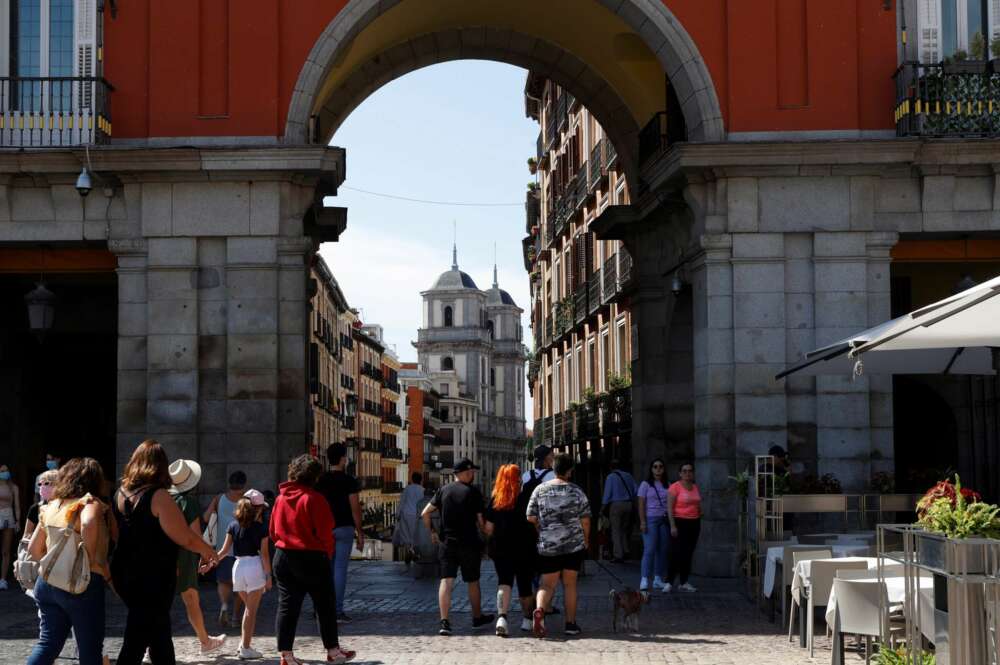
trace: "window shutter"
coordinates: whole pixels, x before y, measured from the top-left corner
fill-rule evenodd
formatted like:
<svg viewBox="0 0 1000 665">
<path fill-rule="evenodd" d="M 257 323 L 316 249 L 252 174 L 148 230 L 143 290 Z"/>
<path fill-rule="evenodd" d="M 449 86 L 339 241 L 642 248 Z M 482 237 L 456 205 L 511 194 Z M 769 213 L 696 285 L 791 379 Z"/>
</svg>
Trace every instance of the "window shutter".
<svg viewBox="0 0 1000 665">
<path fill-rule="evenodd" d="M 577 273 L 577 283 L 581 285 L 584 284 L 588 274 L 586 259 L 586 249 L 588 233 L 582 233 L 577 236 L 575 247 L 577 255 L 576 259 Z"/>
<path fill-rule="evenodd" d="M 584 237 L 585 242 L 584 253 L 584 264 L 585 274 L 589 277 L 594 271 L 594 258 L 594 234 L 590 232 L 587 232 Z"/>
<path fill-rule="evenodd" d="M 97 77 L 95 58 L 96 59 L 98 47 L 97 40 L 97 0 L 76 0 L 76 27 L 75 31 L 76 59 L 76 77 Z M 93 105 L 93 98 L 94 92 L 92 83 L 83 83 L 80 87 L 76 104 L 77 109 L 91 109 Z"/>
</svg>

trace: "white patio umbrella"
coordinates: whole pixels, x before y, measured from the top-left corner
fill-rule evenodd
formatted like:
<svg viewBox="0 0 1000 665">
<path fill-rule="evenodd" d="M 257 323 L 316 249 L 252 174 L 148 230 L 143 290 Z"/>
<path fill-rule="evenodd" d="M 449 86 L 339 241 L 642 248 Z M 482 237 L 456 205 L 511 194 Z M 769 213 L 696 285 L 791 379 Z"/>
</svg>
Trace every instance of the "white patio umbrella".
<svg viewBox="0 0 1000 665">
<path fill-rule="evenodd" d="M 1000 275 L 952 296 L 824 347 L 808 352 L 803 360 L 775 376 L 779 379 L 794 373 L 804 375 L 839 374 L 961 374 L 996 375 L 1000 364 Z"/>
</svg>

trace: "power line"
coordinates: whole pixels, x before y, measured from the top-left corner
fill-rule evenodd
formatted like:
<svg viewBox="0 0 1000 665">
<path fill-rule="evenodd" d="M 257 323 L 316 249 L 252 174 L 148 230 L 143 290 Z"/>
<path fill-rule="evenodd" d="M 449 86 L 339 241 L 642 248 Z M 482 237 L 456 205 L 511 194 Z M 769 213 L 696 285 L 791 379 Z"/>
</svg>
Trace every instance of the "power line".
<svg viewBox="0 0 1000 665">
<path fill-rule="evenodd" d="M 428 200 L 401 196 L 377 192 L 346 186 L 340 188 L 352 191 L 373 196 L 422 204 L 448 206 L 477 207 L 499 207 L 522 206 L 523 202 L 512 203 L 470 202 L 456 202 Z"/>
</svg>

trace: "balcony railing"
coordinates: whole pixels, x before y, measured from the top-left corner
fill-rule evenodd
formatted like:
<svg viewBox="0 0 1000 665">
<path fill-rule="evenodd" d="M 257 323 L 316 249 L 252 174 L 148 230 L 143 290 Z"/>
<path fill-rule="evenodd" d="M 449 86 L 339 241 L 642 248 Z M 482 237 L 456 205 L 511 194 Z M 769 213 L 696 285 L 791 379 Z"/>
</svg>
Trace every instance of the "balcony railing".
<svg viewBox="0 0 1000 665">
<path fill-rule="evenodd" d="M 383 415 L 382 422 L 389 425 L 393 425 L 397 427 L 402 427 L 402 419 L 400 415 L 393 413 L 389 414 Z"/>
<path fill-rule="evenodd" d="M 418 342 L 452 342 L 467 341 L 473 339 L 483 342 L 490 342 L 491 338 L 488 330 L 477 327 L 443 327 L 437 328 L 422 329 L 418 330 Z"/>
<path fill-rule="evenodd" d="M 967 61 L 944 64 L 925 64 L 914 62 L 904 63 L 895 73 L 896 95 L 895 120 L 897 136 L 1000 136 L 1000 71 L 993 72 L 990 63 Z"/>
<path fill-rule="evenodd" d="M 602 268 L 603 274 L 603 302 L 610 302 L 617 292 L 617 267 L 616 256 L 612 256 L 606 260 Z"/>
<path fill-rule="evenodd" d="M 569 95 L 564 92 L 558 95 L 556 106 L 556 115 L 557 129 L 561 130 L 568 124 L 568 109 Z"/>
<path fill-rule="evenodd" d="M 390 481 L 384 483 L 383 493 L 388 494 L 394 494 L 402 492 L 403 488 L 403 483 L 399 481 Z"/>
<path fill-rule="evenodd" d="M 588 284 L 585 282 L 577 287 L 574 293 L 574 320 L 577 325 L 581 324 L 587 318 L 588 312 Z"/>
<path fill-rule="evenodd" d="M 66 146 L 108 143 L 112 131 L 110 100 L 111 85 L 103 78 L 87 77 L 1 77 L 0 82 L 0 146 L 35 147 Z"/>
<path fill-rule="evenodd" d="M 665 111 L 656 113 L 640 132 L 639 137 L 639 150 L 638 155 L 640 167 L 666 149 L 668 143 L 667 124 L 667 115 Z"/>
<path fill-rule="evenodd" d="M 556 445 L 560 445 L 565 442 L 565 434 L 564 429 L 565 417 L 563 412 L 557 412 L 552 417 L 552 440 Z"/>
<path fill-rule="evenodd" d="M 589 191 L 593 192 L 597 190 L 598 186 L 602 180 L 607 174 L 606 156 L 604 147 L 607 142 L 605 139 L 600 139 L 595 145 L 591 152 L 589 164 L 590 169 L 589 178 Z"/>
<path fill-rule="evenodd" d="M 364 490 L 373 489 L 381 489 L 384 485 L 384 479 L 379 476 L 363 476 L 358 479 L 359 481 L 360 488 Z"/>
<path fill-rule="evenodd" d="M 599 308 L 601 304 L 601 285 L 602 287 L 601 275 L 599 271 L 595 271 L 587 278 L 588 292 L 588 315 L 595 313 Z"/>
<path fill-rule="evenodd" d="M 633 261 L 631 256 L 624 246 L 618 249 L 619 262 L 618 266 L 619 274 L 619 288 L 622 288 L 629 283 L 632 277 Z"/>
</svg>

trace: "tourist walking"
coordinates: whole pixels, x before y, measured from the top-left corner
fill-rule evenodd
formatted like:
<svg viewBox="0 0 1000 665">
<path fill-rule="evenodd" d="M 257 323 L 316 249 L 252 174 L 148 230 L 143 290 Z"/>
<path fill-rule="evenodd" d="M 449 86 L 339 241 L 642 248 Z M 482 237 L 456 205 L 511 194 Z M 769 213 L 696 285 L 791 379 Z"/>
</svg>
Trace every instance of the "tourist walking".
<svg viewBox="0 0 1000 665">
<path fill-rule="evenodd" d="M 241 624 L 241 644 L 236 653 L 238 659 L 257 659 L 263 657 L 260 652 L 252 648 L 251 644 L 262 594 L 271 589 L 271 566 L 269 550 L 268 528 L 263 521 L 264 512 L 269 507 L 262 493 L 250 488 L 238 502 L 234 510 L 234 520 L 230 523 L 225 540 L 218 554 L 220 560 L 232 553 L 236 559 L 232 575 L 234 592 L 242 599 L 245 609 Z"/>
<path fill-rule="evenodd" d="M 420 514 L 420 505 L 424 499 L 424 489 L 422 485 L 422 474 L 418 471 L 411 474 L 410 482 L 402 492 L 396 518 L 396 524 L 393 535 L 393 546 L 404 548 L 404 561 L 407 566 L 414 560 L 419 558 L 417 551 L 417 542 Z"/>
<path fill-rule="evenodd" d="M 494 564 L 498 580 L 496 634 L 505 638 L 509 632 L 507 615 L 512 599 L 513 587 L 515 579 L 522 611 L 521 631 L 530 631 L 532 626 L 531 615 L 534 608 L 534 596 L 533 583 L 536 555 L 534 526 L 526 519 L 527 499 L 521 501 L 521 473 L 519 467 L 513 464 L 506 464 L 499 469 L 489 504 L 484 512 L 485 532 L 488 537 L 488 552 Z"/>
<path fill-rule="evenodd" d="M 635 508 L 637 493 L 636 482 L 630 473 L 621 469 L 619 460 L 613 458 L 610 462 L 611 471 L 605 480 L 602 505 L 607 512 L 610 525 L 612 546 L 613 562 L 620 563 L 624 562 L 628 547 L 629 536 L 632 526 L 632 518 Z"/>
<path fill-rule="evenodd" d="M 2 544 L 2 553 L 0 557 L 0 590 L 8 590 L 8 575 L 11 568 L 11 555 L 14 548 L 14 542 L 17 534 L 20 529 L 20 519 L 21 513 L 19 488 L 11 479 L 11 472 L 7 464 L 0 464 L 0 544 Z"/>
<path fill-rule="evenodd" d="M 243 471 L 238 470 L 229 475 L 226 492 L 215 496 L 202 517 L 211 526 L 213 514 L 215 516 L 214 531 L 214 545 L 219 548 L 224 540 L 230 523 L 232 522 L 235 505 L 244 494 L 248 476 Z M 230 602 L 232 602 L 232 617 L 239 616 L 240 596 L 233 597 L 232 570 L 236 557 L 228 556 L 221 560 L 215 570 L 215 575 L 220 603 L 218 618 L 219 625 L 224 628 L 229 627 L 231 621 L 229 611 Z"/>
<path fill-rule="evenodd" d="M 538 569 L 542 576 L 533 613 L 533 632 L 536 637 L 546 636 L 545 610 L 555 593 L 556 584 L 561 580 L 564 592 L 565 612 L 565 635 L 578 635 L 582 631 L 576 621 L 577 599 L 576 582 L 589 546 L 591 514 L 589 502 L 584 492 L 570 481 L 574 465 L 572 457 L 565 454 L 555 456 L 553 470 L 556 478 L 535 488 L 530 497 L 526 510 L 527 520 L 536 526 L 538 533 Z"/>
<path fill-rule="evenodd" d="M 103 488 L 104 476 L 99 463 L 91 458 L 76 458 L 69 461 L 59 475 L 51 499 L 39 512 L 39 521 L 28 546 L 29 554 L 34 561 L 42 562 L 51 547 L 57 560 L 54 565 L 38 577 L 32 590 L 40 614 L 39 640 L 28 659 L 28 665 L 50 665 L 57 660 L 71 631 L 75 638 L 80 665 L 100 665 L 103 659 L 103 645 L 105 625 L 105 588 L 110 576 L 107 557 L 110 534 L 107 506 L 97 498 Z M 90 569 L 78 572 L 69 557 L 77 556 L 73 549 L 59 548 L 58 544 L 64 542 L 71 548 L 74 541 L 65 532 L 68 528 L 75 532 L 87 556 Z M 68 566 L 59 565 L 67 560 Z"/>
<path fill-rule="evenodd" d="M 524 472 L 522 476 L 522 482 L 523 486 L 527 486 L 535 484 L 539 482 L 546 482 L 554 478 L 553 469 L 554 454 L 552 448 L 544 445 L 539 445 L 533 449 L 534 468 Z"/>
<path fill-rule="evenodd" d="M 670 524 L 671 540 L 668 573 L 664 590 L 668 592 L 679 579 L 680 584 L 676 589 L 687 592 L 695 592 L 696 588 L 688 582 L 693 555 L 700 533 L 701 513 L 701 498 L 699 490 L 694 481 L 694 464 L 689 462 L 680 465 L 680 479 L 670 485 L 668 500 L 668 516 Z"/>
<path fill-rule="evenodd" d="M 495 617 L 491 614 L 483 614 L 481 609 L 480 570 L 482 551 L 480 536 L 484 526 L 484 502 L 481 492 L 472 483 L 479 467 L 466 457 L 454 465 L 455 480 L 438 490 L 422 512 L 421 516 L 425 527 L 431 535 L 432 544 L 438 547 L 441 567 L 438 597 L 440 617 L 439 634 L 445 636 L 453 634 L 449 618 L 452 591 L 459 569 L 466 584 L 472 612 L 472 628 L 478 629 L 492 623 Z M 441 511 L 440 533 L 433 530 L 431 517 L 435 511 Z"/>
<path fill-rule="evenodd" d="M 316 489 L 326 498 L 332 513 L 335 525 L 333 530 L 334 550 L 331 566 L 335 595 L 337 620 L 341 623 L 351 623 L 351 618 L 344 612 L 344 602 L 349 564 L 356 537 L 359 551 L 364 549 L 364 536 L 361 526 L 361 511 L 359 497 L 360 488 L 357 479 L 345 472 L 348 460 L 346 446 L 337 442 L 327 449 L 327 457 L 330 469 L 322 474 L 316 484 Z"/>
<path fill-rule="evenodd" d="M 662 459 L 656 458 L 650 464 L 647 478 L 639 486 L 637 491 L 639 520 L 643 543 L 643 553 L 641 563 L 640 591 L 647 591 L 650 587 L 649 579 L 652 575 L 654 589 L 668 591 L 663 578 L 666 574 L 669 539 L 669 533 L 667 517 L 668 491 L 665 482 L 665 465 Z"/>
<path fill-rule="evenodd" d="M 279 596 L 276 620 L 277 645 L 281 655 L 281 665 L 300 665 L 293 652 L 295 634 L 303 600 L 306 594 L 310 595 L 318 619 L 322 641 L 327 653 L 327 662 L 344 663 L 354 658 L 355 652 L 340 648 L 336 618 L 335 597 L 330 564 L 334 547 L 333 535 L 334 521 L 327 500 L 313 488 L 322 471 L 320 463 L 308 455 L 302 455 L 292 460 L 288 467 L 287 481 L 280 485 L 270 521 L 270 536 L 276 546 L 273 573 Z"/>
<path fill-rule="evenodd" d="M 178 546 L 198 554 L 205 565 L 215 565 L 218 561 L 214 550 L 194 532 L 168 491 L 172 484 L 167 456 L 161 445 L 152 439 L 142 442 L 133 453 L 124 470 L 119 491 L 113 496 L 112 511 L 117 525 L 118 537 L 111 565 L 111 573 L 115 589 L 128 609 L 122 645 L 117 660 L 117 665 L 140 665 L 147 650 L 153 665 L 174 665 L 175 659 L 172 638 L 170 612 L 177 583 Z"/>
<path fill-rule="evenodd" d="M 182 549 L 178 552 L 177 565 L 177 591 L 185 607 L 187 618 L 195 633 L 200 645 L 200 654 L 205 655 L 220 651 L 225 645 L 226 635 L 209 636 L 205 626 L 204 617 L 200 605 L 198 578 L 199 558 L 196 553 Z M 179 459 L 170 464 L 169 469 L 172 485 L 169 492 L 182 513 L 185 522 L 197 537 L 201 538 L 203 532 L 201 524 L 201 510 L 195 490 L 200 481 L 202 473 L 200 465 L 193 460 Z"/>
</svg>

